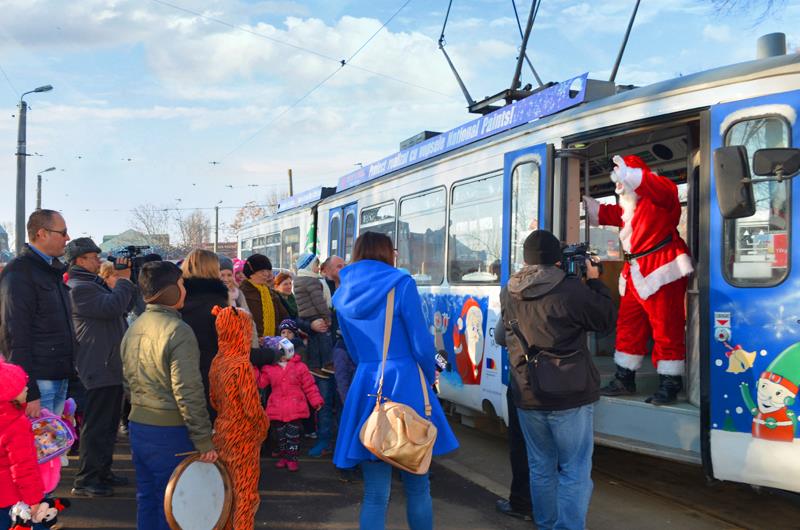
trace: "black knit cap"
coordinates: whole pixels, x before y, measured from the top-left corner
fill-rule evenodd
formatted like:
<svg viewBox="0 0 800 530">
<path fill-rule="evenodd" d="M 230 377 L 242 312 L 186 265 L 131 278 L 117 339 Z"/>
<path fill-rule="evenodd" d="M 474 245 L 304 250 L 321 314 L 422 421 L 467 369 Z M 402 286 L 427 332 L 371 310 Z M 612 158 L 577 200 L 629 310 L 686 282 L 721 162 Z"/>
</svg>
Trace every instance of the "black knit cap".
<svg viewBox="0 0 800 530">
<path fill-rule="evenodd" d="M 138 284 L 142 292 L 142 295 L 145 300 L 152 298 L 169 287 L 177 284 L 182 274 L 181 269 L 173 263 L 168 261 L 156 261 L 145 263 L 141 268 L 138 279 Z"/>
<path fill-rule="evenodd" d="M 540 230 L 534 231 L 525 239 L 523 247 L 523 255 L 525 263 L 529 265 L 535 265 L 539 264 L 546 265 L 553 265 L 562 260 L 561 243 L 550 231 Z"/>
<path fill-rule="evenodd" d="M 248 257 L 243 268 L 243 272 L 248 279 L 255 273 L 262 270 L 272 270 L 272 265 L 270 260 L 267 256 L 260 254 L 254 254 Z"/>
</svg>

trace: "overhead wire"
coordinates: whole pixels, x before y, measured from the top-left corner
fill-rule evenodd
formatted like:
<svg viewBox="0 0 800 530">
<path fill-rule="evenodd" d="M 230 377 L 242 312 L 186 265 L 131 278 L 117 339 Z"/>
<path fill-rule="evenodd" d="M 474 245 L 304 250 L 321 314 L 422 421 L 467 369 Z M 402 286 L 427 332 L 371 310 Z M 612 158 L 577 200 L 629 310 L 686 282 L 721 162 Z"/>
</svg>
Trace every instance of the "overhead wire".
<svg viewBox="0 0 800 530">
<path fill-rule="evenodd" d="M 222 25 L 226 27 L 268 40 L 277 44 L 289 47 L 341 65 L 343 60 L 347 63 L 353 58 L 346 60 L 334 57 L 310 48 L 276 38 L 240 25 L 234 24 L 218 18 L 214 17 L 180 6 L 171 3 L 164 0 L 150 0 L 155 3 Z M 453 96 L 435 89 L 404 80 L 397 77 L 361 66 L 352 64 L 346 64 L 352 68 L 408 86 L 449 98 Z"/>
<path fill-rule="evenodd" d="M 15 94 L 17 98 L 21 97 L 19 92 L 14 86 L 9 77 L 1 65 L 0 67 L 0 71 L 3 75 L 6 81 L 11 89 Z"/>
<path fill-rule="evenodd" d="M 222 157 L 220 162 L 227 158 L 247 144 L 287 113 L 319 89 L 326 83 L 343 69 L 351 61 L 373 40 L 376 35 L 386 27 L 388 23 L 396 17 L 412 0 L 406 0 L 394 13 L 391 17 L 384 22 L 357 50 L 346 59 L 339 61 L 340 66 L 319 82 L 312 88 L 261 127 L 254 133 Z M 153 0 L 161 2 L 161 0 Z"/>
</svg>

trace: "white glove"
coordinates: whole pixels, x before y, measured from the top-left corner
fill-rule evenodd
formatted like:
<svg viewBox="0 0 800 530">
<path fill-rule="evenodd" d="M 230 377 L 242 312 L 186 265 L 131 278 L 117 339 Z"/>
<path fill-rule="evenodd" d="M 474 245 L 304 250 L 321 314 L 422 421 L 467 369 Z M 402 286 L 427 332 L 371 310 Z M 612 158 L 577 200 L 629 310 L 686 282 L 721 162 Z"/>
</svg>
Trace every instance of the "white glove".
<svg viewBox="0 0 800 530">
<path fill-rule="evenodd" d="M 586 216 L 589 222 L 589 226 L 599 226 L 599 213 L 600 203 L 596 200 L 589 196 L 584 195 L 583 200 L 585 208 Z"/>
<path fill-rule="evenodd" d="M 631 190 L 636 190 L 641 183 L 643 175 L 641 168 L 631 168 L 626 165 L 623 158 L 616 154 L 612 159 L 615 165 L 615 167 L 610 177 L 612 181 L 617 184 L 621 183 Z"/>
</svg>

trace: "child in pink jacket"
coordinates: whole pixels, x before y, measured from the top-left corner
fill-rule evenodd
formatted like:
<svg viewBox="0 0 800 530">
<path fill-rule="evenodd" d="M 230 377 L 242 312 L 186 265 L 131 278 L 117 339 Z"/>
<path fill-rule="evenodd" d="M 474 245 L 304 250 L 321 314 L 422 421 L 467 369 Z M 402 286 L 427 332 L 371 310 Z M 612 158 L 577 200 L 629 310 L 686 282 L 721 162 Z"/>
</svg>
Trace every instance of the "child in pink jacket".
<svg viewBox="0 0 800 530">
<path fill-rule="evenodd" d="M 300 357 L 295 355 L 290 341 L 284 341 L 280 348 L 283 354 L 276 365 L 266 365 L 262 367 L 257 379 L 259 388 L 264 388 L 268 385 L 272 386 L 266 409 L 270 422 L 270 428 L 275 430 L 279 441 L 280 458 L 276 464 L 276 468 L 286 468 L 290 471 L 298 471 L 297 457 L 299 450 L 299 442 L 301 431 L 301 420 L 310 417 L 309 401 L 316 411 L 323 407 L 324 401 L 306 364 L 301 361 Z"/>
</svg>

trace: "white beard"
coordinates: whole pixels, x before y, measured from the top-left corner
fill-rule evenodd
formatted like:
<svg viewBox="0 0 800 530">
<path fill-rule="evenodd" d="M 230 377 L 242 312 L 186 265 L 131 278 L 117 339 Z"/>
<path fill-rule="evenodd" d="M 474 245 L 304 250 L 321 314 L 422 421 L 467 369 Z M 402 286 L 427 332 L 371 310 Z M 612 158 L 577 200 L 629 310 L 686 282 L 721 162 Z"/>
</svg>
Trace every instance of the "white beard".
<svg viewBox="0 0 800 530">
<path fill-rule="evenodd" d="M 477 377 L 478 371 L 482 362 L 484 346 L 484 340 L 482 334 L 477 337 L 469 337 L 468 342 L 468 352 L 473 365 L 474 376 Z"/>
<path fill-rule="evenodd" d="M 623 189 L 618 192 L 620 205 L 623 211 L 622 218 L 624 225 L 621 229 L 619 235 L 624 251 L 631 252 L 631 238 L 633 229 L 632 222 L 638 200 L 637 192 L 627 189 Z"/>
</svg>

